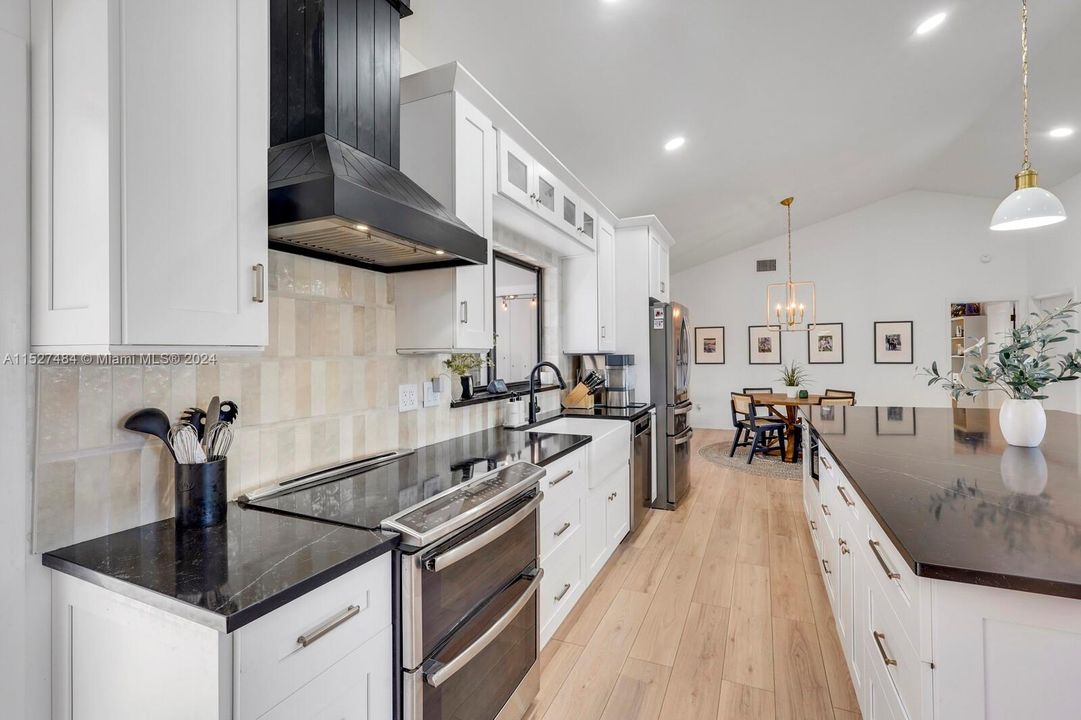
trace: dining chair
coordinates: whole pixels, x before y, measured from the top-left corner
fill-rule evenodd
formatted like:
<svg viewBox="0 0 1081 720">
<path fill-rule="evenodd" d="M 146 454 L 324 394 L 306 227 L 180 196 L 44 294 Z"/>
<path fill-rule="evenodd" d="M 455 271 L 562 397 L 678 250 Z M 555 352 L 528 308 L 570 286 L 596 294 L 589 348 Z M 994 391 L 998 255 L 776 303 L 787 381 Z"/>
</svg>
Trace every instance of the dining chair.
<svg viewBox="0 0 1081 720">
<path fill-rule="evenodd" d="M 773 387 L 746 387 L 742 389 L 742 393 L 748 395 L 752 395 L 756 393 L 762 393 L 773 394 Z M 768 414 L 772 412 L 772 408 L 767 404 L 757 403 L 756 406 L 759 410 L 763 411 L 764 414 Z"/>
<path fill-rule="evenodd" d="M 765 453 L 768 449 L 768 442 L 775 439 L 778 444 L 782 457 L 785 453 L 785 423 L 781 421 L 757 417 L 755 411 L 756 406 L 751 395 L 744 393 L 731 393 L 731 404 L 733 423 L 736 430 L 729 456 L 733 457 L 737 448 L 751 446 L 746 463 L 751 464 L 756 453 Z"/>
</svg>

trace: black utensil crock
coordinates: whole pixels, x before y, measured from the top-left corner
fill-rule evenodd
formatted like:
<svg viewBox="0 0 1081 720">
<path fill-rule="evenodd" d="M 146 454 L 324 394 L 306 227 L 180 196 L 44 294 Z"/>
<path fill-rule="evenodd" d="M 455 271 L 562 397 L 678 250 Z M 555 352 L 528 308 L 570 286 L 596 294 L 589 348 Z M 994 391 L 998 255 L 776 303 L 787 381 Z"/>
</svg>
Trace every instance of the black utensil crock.
<svg viewBox="0 0 1081 720">
<path fill-rule="evenodd" d="M 181 529 L 204 528 L 220 524 L 225 520 L 227 507 L 227 458 L 221 458 L 206 463 L 194 464 L 176 464 L 175 469 L 175 488 L 176 526 Z"/>
</svg>

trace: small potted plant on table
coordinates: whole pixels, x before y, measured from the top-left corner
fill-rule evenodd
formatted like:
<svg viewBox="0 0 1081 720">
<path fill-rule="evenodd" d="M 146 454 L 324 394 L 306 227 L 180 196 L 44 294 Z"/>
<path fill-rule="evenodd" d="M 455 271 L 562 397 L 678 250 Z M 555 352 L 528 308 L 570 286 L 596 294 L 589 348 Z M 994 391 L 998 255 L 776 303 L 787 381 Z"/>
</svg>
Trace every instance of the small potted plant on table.
<svg viewBox="0 0 1081 720">
<path fill-rule="evenodd" d="M 1041 443 L 1046 429 L 1046 415 L 1040 401 L 1048 397 L 1043 391 L 1049 385 L 1060 382 L 1076 380 L 1081 373 L 1081 350 L 1066 351 L 1056 357 L 1052 351 L 1079 331 L 1069 325 L 1080 303 L 1072 301 L 1057 309 L 1031 314 L 1028 322 L 1002 335 L 1004 342 L 988 344 L 985 337 L 964 352 L 971 363 L 966 369 L 971 371 L 971 386 L 958 374 L 941 375 L 935 361 L 930 368 L 922 368 L 919 373 L 929 377 L 928 385 L 942 385 L 957 401 L 962 395 L 973 397 L 980 393 L 998 391 L 1006 393 L 1007 398 L 999 411 L 999 425 L 1007 444 L 1023 447 L 1036 447 Z M 983 360 L 984 346 L 991 348 L 987 359 Z"/>
<path fill-rule="evenodd" d="M 797 361 L 792 361 L 791 363 L 782 367 L 781 374 L 779 379 L 785 387 L 787 397 L 792 398 L 796 398 L 799 394 L 801 387 L 811 379 L 805 369 Z"/>
<path fill-rule="evenodd" d="M 475 353 L 454 353 L 442 363 L 448 370 L 460 378 L 461 388 L 460 400 L 467 400 L 473 398 L 474 388 L 473 383 L 474 379 L 472 374 L 474 370 L 488 365 L 488 357 Z"/>
</svg>

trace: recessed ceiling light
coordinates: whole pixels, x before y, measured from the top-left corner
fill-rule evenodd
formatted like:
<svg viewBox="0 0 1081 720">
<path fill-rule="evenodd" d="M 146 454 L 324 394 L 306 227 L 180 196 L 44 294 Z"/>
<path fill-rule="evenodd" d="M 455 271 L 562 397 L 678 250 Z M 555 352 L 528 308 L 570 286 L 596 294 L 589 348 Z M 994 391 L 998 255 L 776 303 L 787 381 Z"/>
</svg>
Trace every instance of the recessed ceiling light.
<svg viewBox="0 0 1081 720">
<path fill-rule="evenodd" d="M 1053 129 L 1048 133 L 1051 138 L 1064 138 L 1073 135 L 1075 131 L 1073 127 L 1059 127 L 1054 129 Z"/>
<path fill-rule="evenodd" d="M 673 151 L 683 146 L 686 142 L 685 138 L 680 136 L 672 138 L 666 142 L 664 146 L 665 150 L 669 151 Z"/>
<path fill-rule="evenodd" d="M 437 255 L 441 255 L 445 254 L 445 251 L 443 250 L 435 250 L 435 254 Z"/>
<path fill-rule="evenodd" d="M 929 17 L 920 23 L 915 30 L 915 35 L 924 35 L 938 28 L 947 18 L 947 13 L 943 12 L 940 12 Z"/>
<path fill-rule="evenodd" d="M 368 225 L 359 224 L 354 227 L 359 231 L 363 231 L 361 232 L 368 231 L 369 229 Z"/>
</svg>

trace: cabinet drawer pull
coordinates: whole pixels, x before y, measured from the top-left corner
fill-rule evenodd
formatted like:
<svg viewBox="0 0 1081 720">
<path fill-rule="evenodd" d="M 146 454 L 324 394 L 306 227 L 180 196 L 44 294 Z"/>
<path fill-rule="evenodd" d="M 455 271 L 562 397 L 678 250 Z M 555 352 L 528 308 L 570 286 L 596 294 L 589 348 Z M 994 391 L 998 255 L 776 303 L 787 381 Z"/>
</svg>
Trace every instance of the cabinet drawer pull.
<svg viewBox="0 0 1081 720">
<path fill-rule="evenodd" d="M 571 583 L 565 583 L 561 592 L 554 596 L 554 600 L 557 602 L 562 600 L 566 595 L 569 591 L 571 587 Z"/>
<path fill-rule="evenodd" d="M 360 613 L 360 607 L 351 605 L 341 613 L 313 631 L 309 634 L 301 635 L 297 638 L 297 643 L 305 648 L 309 646 L 332 631 Z"/>
<path fill-rule="evenodd" d="M 828 470 L 832 470 L 834 468 L 825 456 L 820 454 L 819 457 L 820 461 Z"/>
<path fill-rule="evenodd" d="M 265 302 L 265 266 L 261 263 L 253 266 L 254 279 L 253 294 L 252 298 L 253 302 L 260 303 Z"/>
<path fill-rule="evenodd" d="M 571 527 L 571 522 L 565 522 L 562 527 L 558 530 L 554 532 L 554 536 L 557 537 L 561 536 L 565 531 Z"/>
<path fill-rule="evenodd" d="M 826 559 L 822 559 L 821 562 L 824 570 L 826 574 L 832 574 L 832 572 L 829 567 L 828 561 Z"/>
<path fill-rule="evenodd" d="M 845 490 L 842 486 L 837 486 L 837 489 L 843 500 L 847 506 L 852 507 L 855 505 L 855 502 L 850 499 Z"/>
<path fill-rule="evenodd" d="M 900 580 L 901 576 L 900 574 L 892 570 L 886 562 L 879 549 L 879 543 L 874 540 L 869 540 L 869 545 L 874 555 L 888 578 L 892 580 Z"/>
<path fill-rule="evenodd" d="M 826 504 L 822 504 L 821 506 L 824 515 L 829 516 L 831 515 L 829 508 Z"/>
<path fill-rule="evenodd" d="M 460 310 L 459 315 L 461 324 L 468 324 L 468 301 L 460 301 Z"/>
<path fill-rule="evenodd" d="M 605 326 L 601 326 L 600 331 L 601 338 L 604 339 L 606 336 L 606 328 Z"/>
<path fill-rule="evenodd" d="M 839 538 L 838 543 L 839 541 L 840 550 L 842 554 L 850 554 L 850 550 L 847 543 L 843 538 Z"/>
<path fill-rule="evenodd" d="M 549 486 L 550 488 L 557 485 L 574 474 L 574 470 L 567 470 L 558 477 L 550 481 Z"/>
<path fill-rule="evenodd" d="M 817 530 L 817 526 L 816 522 L 812 519 L 810 521 L 809 519 L 810 526 L 812 530 Z"/>
<path fill-rule="evenodd" d="M 883 641 L 885 639 L 885 635 L 877 631 L 873 631 L 873 636 L 881 656 L 883 662 L 887 667 L 898 665 L 897 661 L 889 656 L 884 646 Z"/>
</svg>

